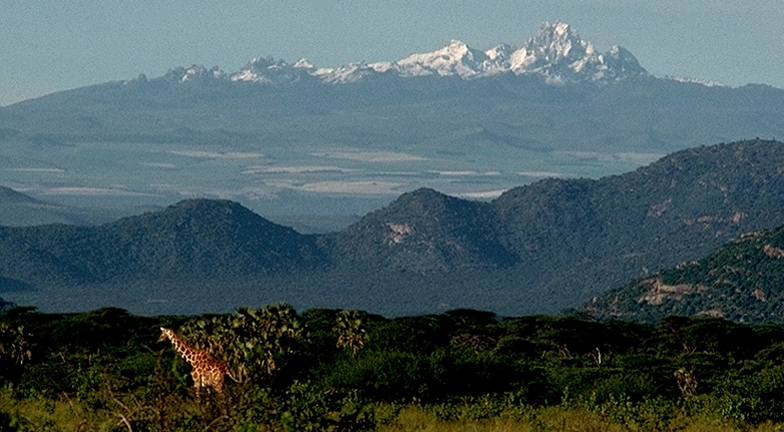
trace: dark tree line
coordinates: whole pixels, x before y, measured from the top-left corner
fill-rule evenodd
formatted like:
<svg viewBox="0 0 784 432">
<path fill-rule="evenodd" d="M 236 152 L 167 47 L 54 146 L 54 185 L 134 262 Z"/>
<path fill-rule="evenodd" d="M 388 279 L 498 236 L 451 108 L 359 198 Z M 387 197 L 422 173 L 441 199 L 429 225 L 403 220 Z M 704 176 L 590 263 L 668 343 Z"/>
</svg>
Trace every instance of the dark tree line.
<svg viewBox="0 0 784 432">
<path fill-rule="evenodd" d="M 749 424 L 784 421 L 784 328 L 776 325 L 741 325 L 718 319 L 665 318 L 653 325 L 617 321 L 599 322 L 580 316 L 539 316 L 501 318 L 492 313 L 472 310 L 455 310 L 440 314 L 389 319 L 361 312 L 318 309 L 298 313 L 287 304 L 241 309 L 234 314 L 196 317 L 140 317 L 112 308 L 80 314 L 43 314 L 29 308 L 13 308 L 0 317 L 0 426 L 9 430 L 35 430 L 41 423 L 76 422 L 81 429 L 133 430 L 376 430 L 391 421 L 403 406 L 429 407 L 444 418 L 453 418 L 465 404 L 476 404 L 485 417 L 528 407 L 562 407 L 618 414 L 618 422 L 641 421 L 644 410 L 649 421 L 667 422 L 678 413 L 701 409 L 720 413 L 728 419 Z M 174 327 L 185 339 L 228 363 L 237 382 L 227 381 L 225 393 L 196 397 L 188 365 L 165 344 L 156 344 L 160 326 Z"/>
</svg>

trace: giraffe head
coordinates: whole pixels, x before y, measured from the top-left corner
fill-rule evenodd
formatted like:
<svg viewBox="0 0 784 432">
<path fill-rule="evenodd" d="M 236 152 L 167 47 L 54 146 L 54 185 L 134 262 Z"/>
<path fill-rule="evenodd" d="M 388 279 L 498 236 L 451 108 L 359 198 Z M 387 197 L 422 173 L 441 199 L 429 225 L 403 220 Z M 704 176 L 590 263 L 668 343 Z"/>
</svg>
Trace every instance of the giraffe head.
<svg viewBox="0 0 784 432">
<path fill-rule="evenodd" d="M 165 328 L 161 327 L 161 334 L 157 341 L 157 343 L 163 342 L 167 340 L 167 339 L 171 339 L 173 331 L 170 329 Z"/>
</svg>

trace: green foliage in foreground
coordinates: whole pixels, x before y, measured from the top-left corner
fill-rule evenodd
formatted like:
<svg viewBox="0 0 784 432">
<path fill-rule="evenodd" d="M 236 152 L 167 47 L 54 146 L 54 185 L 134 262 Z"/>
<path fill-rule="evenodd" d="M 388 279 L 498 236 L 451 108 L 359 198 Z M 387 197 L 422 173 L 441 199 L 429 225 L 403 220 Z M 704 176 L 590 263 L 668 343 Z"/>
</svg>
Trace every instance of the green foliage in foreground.
<svg viewBox="0 0 784 432">
<path fill-rule="evenodd" d="M 287 305 L 276 305 L 219 316 L 138 318 L 118 309 L 103 309 L 84 314 L 50 315 L 18 307 L 0 317 L 0 431 L 122 431 L 460 431 L 624 431 L 781 430 L 784 426 L 784 327 L 763 325 L 747 326 L 716 319 L 666 318 L 653 325 L 618 322 L 596 322 L 574 317 L 538 316 L 500 319 L 491 313 L 461 309 L 437 315 L 388 319 L 356 311 L 310 310 L 299 314 Z M 165 344 L 156 344 L 160 326 L 173 327 L 194 344 L 227 361 L 240 382 L 228 381 L 224 393 L 193 391 L 189 366 Z"/>
</svg>

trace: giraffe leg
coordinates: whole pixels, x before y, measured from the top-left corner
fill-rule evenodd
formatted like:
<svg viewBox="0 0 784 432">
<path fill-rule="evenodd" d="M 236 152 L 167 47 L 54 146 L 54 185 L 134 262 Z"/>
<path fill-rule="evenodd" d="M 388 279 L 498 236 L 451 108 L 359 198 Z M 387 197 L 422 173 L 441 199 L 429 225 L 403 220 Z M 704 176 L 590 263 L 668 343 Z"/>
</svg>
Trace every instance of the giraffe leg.
<svg viewBox="0 0 784 432">
<path fill-rule="evenodd" d="M 197 402 L 200 401 L 201 390 L 203 386 L 203 381 L 204 377 L 198 370 L 194 369 L 191 374 L 194 384 L 195 395 Z"/>
<path fill-rule="evenodd" d="M 219 371 L 215 371 L 215 372 L 213 376 L 212 385 L 215 390 L 219 394 L 223 392 L 223 387 L 225 378 L 223 374 Z"/>
</svg>

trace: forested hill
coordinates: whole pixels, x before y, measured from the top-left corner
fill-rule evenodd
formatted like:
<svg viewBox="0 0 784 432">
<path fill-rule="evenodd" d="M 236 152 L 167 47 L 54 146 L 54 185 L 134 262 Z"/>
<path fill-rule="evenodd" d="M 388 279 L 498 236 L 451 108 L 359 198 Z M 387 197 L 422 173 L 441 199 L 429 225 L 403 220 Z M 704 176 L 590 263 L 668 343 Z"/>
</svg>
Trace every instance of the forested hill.
<svg viewBox="0 0 784 432">
<path fill-rule="evenodd" d="M 551 179 L 510 190 L 492 202 L 466 201 L 423 188 L 403 195 L 388 206 L 371 213 L 343 231 L 319 236 L 306 236 L 272 223 L 231 201 L 189 200 L 162 210 L 96 227 L 55 225 L 23 228 L 3 228 L 0 232 L 0 278 L 5 290 L 16 289 L 17 293 L 2 296 L 13 301 L 26 298 L 18 290 L 63 297 L 69 290 L 62 287 L 100 285 L 95 288 L 120 290 L 134 280 L 156 281 L 144 294 L 158 299 L 157 291 L 167 292 L 166 283 L 204 281 L 203 296 L 218 289 L 242 305 L 279 301 L 335 307 L 354 307 L 393 315 L 432 312 L 441 308 L 470 307 L 512 315 L 557 311 L 578 306 L 601 293 L 685 261 L 695 260 L 745 232 L 774 228 L 784 224 L 784 144 L 773 141 L 753 140 L 680 151 L 631 173 L 599 179 Z M 199 298 L 195 293 L 179 311 L 198 313 L 219 306 L 210 298 Z M 116 296 L 117 305 L 147 314 L 148 303 L 131 307 Z"/>
<path fill-rule="evenodd" d="M 678 152 L 628 174 L 593 180 L 548 180 L 509 191 L 494 202 L 505 244 L 525 261 L 535 261 L 551 272 L 548 276 L 561 288 L 587 278 L 597 285 L 591 290 L 595 293 L 681 261 L 701 257 L 715 247 L 747 231 L 784 225 L 784 148 L 781 143 L 757 140 L 703 147 Z M 547 262 L 556 262 L 558 266 L 548 266 Z"/>
<path fill-rule="evenodd" d="M 469 201 L 447 196 L 431 189 L 420 189 L 402 195 L 387 207 L 371 213 L 343 231 L 325 236 L 324 245 L 332 251 L 335 261 L 342 265 L 394 270 L 398 269 L 427 272 L 447 271 L 459 269 L 508 267 L 517 263 L 520 259 L 504 245 L 498 235 L 500 223 L 491 204 L 483 202 Z"/>
<path fill-rule="evenodd" d="M 550 179 L 512 189 L 491 203 L 471 202 L 444 196 L 428 189 L 405 194 L 389 206 L 372 213 L 344 231 L 327 236 L 334 262 L 351 264 L 354 268 L 401 269 L 417 272 L 445 270 L 454 274 L 476 273 L 475 269 L 485 269 L 494 275 L 486 285 L 475 286 L 475 290 L 500 288 L 509 302 L 529 302 L 550 311 L 579 304 L 597 294 L 682 261 L 699 258 L 713 249 L 747 231 L 776 227 L 784 223 L 784 145 L 774 141 L 756 140 L 696 148 L 672 154 L 650 165 L 627 174 L 599 179 Z M 483 293 L 476 293 L 472 298 L 482 303 Z"/>
<path fill-rule="evenodd" d="M 424 189 L 405 194 L 389 206 L 372 213 L 344 231 L 333 235 L 341 253 L 353 260 L 372 262 L 386 261 L 405 266 L 402 256 L 406 255 L 409 265 L 421 267 L 428 260 L 427 268 L 447 267 L 451 269 L 473 264 L 504 266 L 519 262 L 555 260 L 567 263 L 633 253 L 650 255 L 647 263 L 665 262 L 687 253 L 704 253 L 747 230 L 762 227 L 772 228 L 784 222 L 780 210 L 784 201 L 784 144 L 772 141 L 746 141 L 680 151 L 631 173 L 599 179 L 550 179 L 512 189 L 491 203 L 465 201 Z"/>
<path fill-rule="evenodd" d="M 594 298 L 583 307 L 585 311 L 599 319 L 618 319 L 651 322 L 668 315 L 719 317 L 741 322 L 758 323 L 784 321 L 784 226 L 774 230 L 751 232 L 717 249 L 702 259 L 683 263 L 673 268 L 606 293 Z"/>
<path fill-rule="evenodd" d="M 326 258 L 319 252 L 313 237 L 299 234 L 292 229 L 274 224 L 234 202 L 206 200 L 186 200 L 159 212 L 152 212 L 97 227 L 58 225 L 0 229 L 0 274 L 35 287 L 44 285 L 75 284 L 123 280 L 168 278 L 173 279 L 236 277 L 249 274 L 259 274 L 310 269 L 323 264 Z"/>
</svg>

